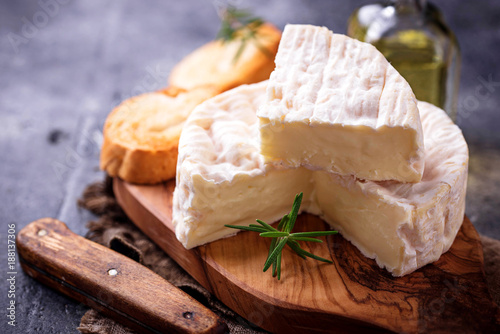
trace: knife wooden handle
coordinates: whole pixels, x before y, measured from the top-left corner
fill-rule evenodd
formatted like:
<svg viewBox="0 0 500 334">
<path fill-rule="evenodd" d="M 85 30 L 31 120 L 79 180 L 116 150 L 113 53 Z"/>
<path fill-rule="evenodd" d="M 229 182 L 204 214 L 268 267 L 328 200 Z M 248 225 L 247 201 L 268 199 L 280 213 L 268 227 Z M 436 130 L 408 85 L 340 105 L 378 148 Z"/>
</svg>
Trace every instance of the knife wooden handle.
<svg viewBox="0 0 500 334">
<path fill-rule="evenodd" d="M 21 266 L 26 273 L 41 282 L 117 320 L 142 333 L 227 333 L 227 326 L 220 318 L 193 298 L 144 266 L 114 251 L 75 234 L 62 222 L 51 218 L 43 218 L 29 224 L 19 232 L 17 239 L 17 247 L 21 260 Z"/>
</svg>

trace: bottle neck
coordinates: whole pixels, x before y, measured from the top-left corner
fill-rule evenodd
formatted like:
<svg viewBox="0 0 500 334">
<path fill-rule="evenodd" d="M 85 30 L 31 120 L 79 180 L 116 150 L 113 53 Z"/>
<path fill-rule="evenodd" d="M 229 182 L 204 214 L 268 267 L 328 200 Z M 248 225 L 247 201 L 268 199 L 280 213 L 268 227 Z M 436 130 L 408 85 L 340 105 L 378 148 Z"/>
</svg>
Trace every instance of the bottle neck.
<svg viewBox="0 0 500 334">
<path fill-rule="evenodd" d="M 425 8 L 427 5 L 427 0 L 391 0 L 391 2 L 396 9 L 396 10 L 401 11 L 422 12 Z"/>
</svg>

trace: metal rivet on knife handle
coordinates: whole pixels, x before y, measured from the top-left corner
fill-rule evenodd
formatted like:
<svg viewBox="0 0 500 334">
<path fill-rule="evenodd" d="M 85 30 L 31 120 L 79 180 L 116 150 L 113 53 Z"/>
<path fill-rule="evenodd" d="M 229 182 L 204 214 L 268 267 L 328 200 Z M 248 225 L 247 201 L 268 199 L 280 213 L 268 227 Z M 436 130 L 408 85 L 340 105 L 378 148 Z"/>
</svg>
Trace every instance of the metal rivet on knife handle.
<svg viewBox="0 0 500 334">
<path fill-rule="evenodd" d="M 109 276 L 114 276 L 118 275 L 118 271 L 116 269 L 112 268 L 107 271 L 107 272 Z"/>
</svg>

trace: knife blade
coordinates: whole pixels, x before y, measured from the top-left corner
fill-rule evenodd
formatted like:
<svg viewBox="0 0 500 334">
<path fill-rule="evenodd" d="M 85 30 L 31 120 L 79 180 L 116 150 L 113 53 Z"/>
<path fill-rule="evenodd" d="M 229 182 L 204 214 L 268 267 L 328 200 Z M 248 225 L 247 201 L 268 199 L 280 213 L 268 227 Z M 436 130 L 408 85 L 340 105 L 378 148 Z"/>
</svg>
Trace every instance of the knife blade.
<svg viewBox="0 0 500 334">
<path fill-rule="evenodd" d="M 141 333 L 228 333 L 227 325 L 217 315 L 190 296 L 144 266 L 123 255 L 71 232 L 65 223 L 52 218 L 43 218 L 29 224 L 18 233 L 16 243 L 22 269 L 30 276 L 50 287 L 76 300 L 85 304 Z"/>
</svg>

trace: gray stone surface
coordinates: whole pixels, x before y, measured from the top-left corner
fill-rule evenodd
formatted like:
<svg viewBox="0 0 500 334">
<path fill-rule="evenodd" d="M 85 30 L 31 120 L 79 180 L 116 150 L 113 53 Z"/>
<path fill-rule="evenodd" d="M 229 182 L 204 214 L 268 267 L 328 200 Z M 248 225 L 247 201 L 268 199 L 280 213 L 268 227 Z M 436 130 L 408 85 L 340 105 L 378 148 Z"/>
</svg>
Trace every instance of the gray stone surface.
<svg viewBox="0 0 500 334">
<path fill-rule="evenodd" d="M 74 333 L 86 308 L 40 285 L 23 274 L 18 265 L 16 279 L 16 327 L 8 326 L 5 314 L 7 305 L 7 224 L 15 223 L 17 231 L 31 221 L 44 216 L 54 217 L 64 221 L 78 234 L 84 234 L 89 214 L 76 208 L 76 200 L 88 182 L 102 179 L 103 175 L 98 169 L 98 158 L 102 124 L 111 108 L 126 97 L 162 87 L 172 66 L 193 49 L 215 37 L 219 24 L 214 5 L 222 1 L 140 1 L 0 0 L 0 197 L 0 278 L 0 333 Z M 457 35 L 463 51 L 463 62 L 459 104 L 459 122 L 470 145 L 471 160 L 467 212 L 479 232 L 500 239 L 500 173 L 499 169 L 500 159 L 500 67 L 498 60 L 500 49 L 500 1 L 467 1 L 451 0 L 438 2 L 447 20 Z M 344 1 L 266 0 L 250 1 L 234 0 L 230 2 L 253 8 L 255 12 L 282 28 L 287 23 L 308 23 L 327 26 L 337 32 L 344 32 L 348 15 L 357 6 L 367 1 Z M 489 80 L 497 84 L 483 86 Z"/>
</svg>

